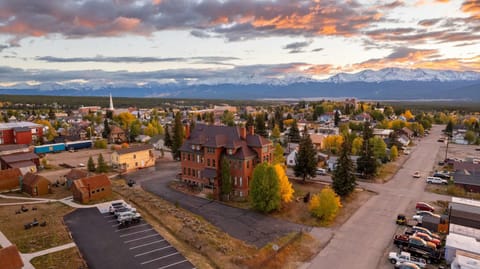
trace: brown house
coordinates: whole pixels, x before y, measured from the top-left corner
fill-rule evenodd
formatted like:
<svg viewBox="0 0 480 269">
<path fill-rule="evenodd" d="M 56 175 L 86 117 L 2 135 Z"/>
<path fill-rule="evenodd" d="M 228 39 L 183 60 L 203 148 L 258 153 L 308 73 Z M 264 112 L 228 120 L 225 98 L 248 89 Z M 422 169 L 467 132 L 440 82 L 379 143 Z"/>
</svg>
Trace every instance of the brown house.
<svg viewBox="0 0 480 269">
<path fill-rule="evenodd" d="M 19 252 L 16 246 L 17 245 L 10 245 L 10 246 L 3 248 L 0 249 L 0 269 L 19 269 L 23 268 L 24 264 L 22 260 Z"/>
<path fill-rule="evenodd" d="M 73 181 L 72 189 L 73 195 L 74 200 L 80 203 L 88 203 L 94 201 L 99 201 L 109 197 L 112 195 L 112 190 L 111 183 L 107 176 L 103 174 L 80 179 Z"/>
<path fill-rule="evenodd" d="M 84 178 L 88 176 L 88 172 L 83 170 L 77 169 L 72 169 L 64 176 L 66 181 L 66 185 L 67 189 L 70 189 L 72 186 L 74 181 L 79 179 Z"/>
<path fill-rule="evenodd" d="M 32 196 L 37 196 L 49 194 L 51 191 L 51 184 L 49 180 L 43 176 L 31 173 L 27 173 L 24 177 L 22 183 L 22 191 L 27 193 L 31 195 Z"/>
<path fill-rule="evenodd" d="M 12 169 L 0 170 L 0 192 L 6 191 L 10 191 L 18 189 L 20 189 L 20 182 L 22 178 L 22 175 L 20 169 L 16 168 Z"/>
<path fill-rule="evenodd" d="M 109 142 L 112 143 L 122 143 L 126 141 L 127 141 L 126 135 L 124 130 L 121 128 L 117 126 L 113 125 L 111 128 L 110 134 L 108 138 Z"/>
<path fill-rule="evenodd" d="M 197 124 L 190 135 L 189 125 L 186 129 L 186 139 L 180 149 L 181 153 L 181 179 L 185 182 L 199 187 L 209 189 L 218 197 L 221 184 L 221 168 L 223 159 L 230 163 L 230 172 L 233 183 L 233 193 L 235 197 L 245 197 L 249 195 L 249 188 L 252 177 L 253 170 L 258 163 L 265 162 L 271 163 L 273 151 L 273 143 L 259 135 L 254 134 L 253 128 L 249 129 L 248 134 L 245 127 L 216 126 L 212 125 Z"/>
</svg>

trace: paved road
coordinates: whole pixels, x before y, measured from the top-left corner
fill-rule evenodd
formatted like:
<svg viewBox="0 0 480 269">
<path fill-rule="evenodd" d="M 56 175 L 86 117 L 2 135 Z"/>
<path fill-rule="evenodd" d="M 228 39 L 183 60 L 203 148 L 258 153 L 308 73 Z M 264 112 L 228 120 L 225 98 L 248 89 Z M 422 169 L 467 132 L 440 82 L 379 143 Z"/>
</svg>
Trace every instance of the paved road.
<svg viewBox="0 0 480 269">
<path fill-rule="evenodd" d="M 379 194 L 373 197 L 368 201 L 343 225 L 334 232 L 334 236 L 329 243 L 311 262 L 309 268 L 356 268 L 360 269 L 383 268 L 392 268 L 385 260 L 384 254 L 392 243 L 392 237 L 398 227 L 393 223 L 398 212 L 409 212 L 413 210 L 415 202 L 420 200 L 429 201 L 439 198 L 450 199 L 447 197 L 424 193 L 425 181 L 421 179 L 412 179 L 413 171 L 419 171 L 424 175 L 430 173 L 434 164 L 440 145 L 436 140 L 441 132 L 442 126 L 434 126 L 430 135 L 422 140 L 412 151 L 409 158 L 393 178 L 389 182 L 382 185 L 361 183 L 361 186 L 377 191 Z"/>
<path fill-rule="evenodd" d="M 173 203 L 178 203 L 181 207 L 201 216 L 230 235 L 234 237 L 259 247 L 263 246 L 275 239 L 294 231 L 298 231 L 303 230 L 308 231 L 312 228 L 301 225 L 273 218 L 248 210 L 231 207 L 218 202 L 192 196 L 173 190 L 168 187 L 168 183 L 174 178 L 179 169 L 179 162 L 160 162 L 156 168 L 156 172 L 152 173 L 152 169 L 148 170 L 142 170 L 128 175 L 125 177 L 134 179 L 146 190 L 151 192 Z"/>
</svg>

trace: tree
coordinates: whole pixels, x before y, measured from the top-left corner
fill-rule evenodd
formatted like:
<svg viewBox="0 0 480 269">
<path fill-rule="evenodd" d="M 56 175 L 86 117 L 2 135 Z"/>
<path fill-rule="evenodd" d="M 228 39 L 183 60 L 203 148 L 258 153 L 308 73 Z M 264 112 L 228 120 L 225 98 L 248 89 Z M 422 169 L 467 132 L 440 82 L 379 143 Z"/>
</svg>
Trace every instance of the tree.
<svg viewBox="0 0 480 269">
<path fill-rule="evenodd" d="M 450 122 L 449 120 L 445 129 L 445 133 L 450 137 L 452 137 L 453 133 L 453 121 L 450 120 Z"/>
<path fill-rule="evenodd" d="M 329 135 L 323 139 L 323 149 L 328 152 L 333 154 L 337 154 L 338 153 L 343 142 L 344 138 L 342 135 Z"/>
<path fill-rule="evenodd" d="M 48 114 L 50 120 L 55 120 L 56 118 L 55 112 L 54 112 L 52 108 L 50 108 Z"/>
<path fill-rule="evenodd" d="M 300 139 L 301 139 L 300 134 L 296 120 L 293 120 L 293 121 L 290 128 L 288 135 L 288 141 L 292 143 L 299 143 Z"/>
<path fill-rule="evenodd" d="M 234 126 L 235 124 L 234 118 L 234 114 L 228 110 L 225 110 L 223 114 L 222 113 L 221 122 L 224 124 L 228 126 Z"/>
<path fill-rule="evenodd" d="M 291 183 L 290 183 L 288 178 L 286 174 L 285 167 L 281 164 L 275 164 L 274 166 L 279 182 L 279 188 L 281 200 L 282 202 L 287 203 L 292 201 L 294 191 Z"/>
<path fill-rule="evenodd" d="M 354 166 L 349 154 L 351 150 L 350 145 L 348 139 L 345 139 L 342 145 L 340 155 L 337 161 L 336 167 L 333 173 L 332 178 L 332 185 L 333 189 L 339 196 L 344 197 L 350 194 L 355 188 L 356 183 L 356 179 L 354 173 Z"/>
<path fill-rule="evenodd" d="M 255 133 L 259 135 L 264 137 L 268 137 L 268 135 L 265 124 L 265 116 L 262 114 L 264 113 L 258 113 L 255 118 Z"/>
<path fill-rule="evenodd" d="M 177 112 L 175 116 L 174 126 L 173 131 L 172 146 L 171 148 L 173 157 L 176 161 L 180 159 L 180 154 L 179 150 L 183 143 L 184 135 L 184 128 L 183 126 L 180 112 Z"/>
<path fill-rule="evenodd" d="M 356 155 L 360 154 L 361 150 L 362 150 L 363 142 L 363 138 L 361 137 L 357 137 L 353 140 L 352 144 L 352 148 L 351 151 L 352 155 Z"/>
<path fill-rule="evenodd" d="M 245 126 L 247 129 L 247 130 L 254 126 L 254 119 L 252 115 L 253 114 L 249 114 L 248 113 L 246 122 Z"/>
<path fill-rule="evenodd" d="M 44 133 L 45 138 L 49 141 L 53 140 L 57 135 L 57 133 L 56 131 L 48 120 L 36 120 L 35 123 L 40 124 L 46 126 L 47 131 L 48 132 Z"/>
<path fill-rule="evenodd" d="M 357 161 L 357 171 L 367 178 L 372 178 L 376 174 L 377 170 L 377 161 L 374 155 L 373 146 L 371 142 L 371 138 L 373 137 L 373 131 L 370 126 L 370 122 L 365 122 L 363 130 L 363 143 L 362 148 L 359 159 Z"/>
<path fill-rule="evenodd" d="M 108 138 L 110 136 L 111 130 L 109 125 L 108 120 L 109 119 L 105 118 L 104 123 L 104 129 L 102 133 L 102 137 L 104 138 Z"/>
<path fill-rule="evenodd" d="M 390 160 L 395 161 L 398 156 L 398 149 L 396 145 L 393 145 L 390 149 Z"/>
<path fill-rule="evenodd" d="M 334 126 L 337 127 L 338 127 L 338 125 L 340 121 L 340 115 L 338 110 L 335 110 L 334 119 Z"/>
<path fill-rule="evenodd" d="M 148 123 L 147 127 L 144 130 L 144 134 L 149 136 L 152 137 L 158 134 L 158 129 L 154 127 L 152 123 Z"/>
<path fill-rule="evenodd" d="M 319 218 L 322 222 L 327 223 L 331 222 L 336 216 L 342 205 L 341 204 L 339 196 L 335 194 L 335 192 L 331 188 L 327 187 L 323 188 L 319 194 L 315 194 L 311 199 L 308 206 L 309 210 L 313 216 Z"/>
<path fill-rule="evenodd" d="M 103 155 L 101 154 L 99 154 L 97 162 L 97 166 L 96 171 L 99 173 L 104 173 L 108 171 L 108 167 L 104 160 Z"/>
<path fill-rule="evenodd" d="M 266 163 L 262 163 L 257 165 L 253 172 L 253 177 L 250 186 L 251 203 L 253 208 L 262 212 L 270 212 L 276 210 L 280 207 L 281 203 L 279 180 L 275 170 L 272 166 Z"/>
<path fill-rule="evenodd" d="M 299 144 L 299 150 L 296 156 L 296 162 L 294 168 L 293 167 L 295 176 L 304 178 L 303 179 L 304 182 L 308 176 L 313 177 L 316 175 L 317 163 L 316 151 L 308 133 L 305 129 L 302 137 Z"/>
<path fill-rule="evenodd" d="M 170 132 L 168 126 L 166 126 L 165 131 L 164 144 L 166 147 L 171 148 L 173 143 L 172 144 L 172 139 L 170 135 Z"/>
<path fill-rule="evenodd" d="M 225 158 L 222 159 L 221 176 L 221 193 L 225 200 L 229 200 L 230 197 L 229 197 L 233 189 L 233 184 L 231 175 L 230 162 L 230 161 Z"/>
<path fill-rule="evenodd" d="M 129 141 L 134 141 L 137 136 L 141 134 L 141 126 L 142 126 L 139 120 L 136 120 L 132 122 L 129 128 L 128 135 L 129 133 Z"/>
<path fill-rule="evenodd" d="M 272 164 L 276 164 L 285 165 L 285 160 L 283 147 L 278 143 L 275 143 L 274 147 L 273 158 Z"/>
<path fill-rule="evenodd" d="M 272 141 L 276 141 L 280 138 L 281 132 L 280 134 L 280 129 L 278 124 L 275 124 L 275 125 L 272 131 L 271 138 L 272 139 L 274 140 Z"/>
<path fill-rule="evenodd" d="M 385 143 L 382 138 L 376 136 L 370 139 L 371 140 L 370 142 L 373 146 L 373 155 L 374 155 L 376 159 L 384 159 L 386 156 L 386 149 L 387 147 Z"/>
<path fill-rule="evenodd" d="M 466 140 L 470 143 L 468 144 L 473 144 L 476 140 L 476 135 L 474 131 L 469 130 L 469 131 L 466 132 L 464 138 Z"/>
<path fill-rule="evenodd" d="M 95 164 L 92 157 L 90 156 L 88 160 L 87 167 L 88 171 L 91 172 L 95 172 L 96 169 Z"/>
</svg>

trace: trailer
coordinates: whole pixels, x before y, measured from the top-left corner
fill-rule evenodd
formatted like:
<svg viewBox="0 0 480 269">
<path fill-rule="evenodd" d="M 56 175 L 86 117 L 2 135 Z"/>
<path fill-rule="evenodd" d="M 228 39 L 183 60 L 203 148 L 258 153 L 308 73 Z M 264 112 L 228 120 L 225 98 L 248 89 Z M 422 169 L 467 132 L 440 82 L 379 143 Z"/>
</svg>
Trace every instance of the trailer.
<svg viewBox="0 0 480 269">
<path fill-rule="evenodd" d="M 43 154 L 48 153 L 65 151 L 65 144 L 63 143 L 57 143 L 55 144 L 49 144 L 37 146 L 34 147 L 34 153 L 37 154 Z"/>
<path fill-rule="evenodd" d="M 65 146 L 67 150 L 76 150 L 80 149 L 91 148 L 93 144 L 93 141 L 91 140 L 81 140 L 79 141 L 66 142 L 65 145 Z"/>
</svg>

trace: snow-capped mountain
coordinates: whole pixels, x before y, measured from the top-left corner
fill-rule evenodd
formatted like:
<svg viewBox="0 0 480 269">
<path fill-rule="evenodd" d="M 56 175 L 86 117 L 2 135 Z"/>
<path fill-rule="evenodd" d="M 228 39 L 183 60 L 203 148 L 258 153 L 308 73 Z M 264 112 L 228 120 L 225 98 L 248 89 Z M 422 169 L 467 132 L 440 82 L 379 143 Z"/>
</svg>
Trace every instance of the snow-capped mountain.
<svg viewBox="0 0 480 269">
<path fill-rule="evenodd" d="M 354 82 L 373 82 L 396 81 L 439 81 L 443 82 L 450 81 L 467 81 L 480 80 L 480 73 L 471 71 L 460 72 L 456 71 L 446 70 L 416 69 L 387 68 L 376 71 L 372 70 L 366 70 L 356 73 L 351 74 L 347 73 L 339 73 L 325 80 L 325 82 L 341 83 Z"/>
</svg>

